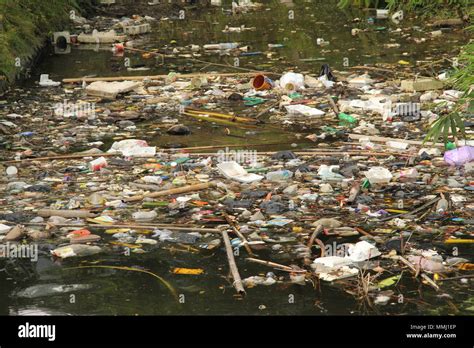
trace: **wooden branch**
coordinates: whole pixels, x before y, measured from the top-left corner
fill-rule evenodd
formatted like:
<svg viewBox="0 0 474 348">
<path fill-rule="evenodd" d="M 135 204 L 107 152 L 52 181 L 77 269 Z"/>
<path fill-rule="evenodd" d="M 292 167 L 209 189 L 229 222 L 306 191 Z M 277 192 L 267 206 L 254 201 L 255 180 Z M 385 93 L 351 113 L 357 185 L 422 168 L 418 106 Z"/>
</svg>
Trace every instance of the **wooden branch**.
<svg viewBox="0 0 474 348">
<path fill-rule="evenodd" d="M 221 234 L 221 231 L 218 229 L 207 228 L 193 227 L 180 227 L 173 224 L 84 224 L 69 224 L 35 223 L 23 223 L 23 225 L 28 226 L 50 226 L 62 228 L 78 228 L 105 229 L 117 229 L 124 228 L 141 230 L 160 229 L 167 229 L 171 231 L 184 232 L 199 232 L 204 234 L 208 233 Z"/>
<path fill-rule="evenodd" d="M 220 113 L 212 112 L 204 110 L 200 110 L 189 108 L 185 108 L 185 112 L 198 115 L 204 116 L 208 115 L 216 118 L 220 118 L 232 121 L 232 122 L 236 122 L 249 123 L 253 124 L 257 121 L 256 120 L 252 118 L 242 117 L 238 117 L 238 116 Z"/>
<path fill-rule="evenodd" d="M 307 271 L 303 270 L 296 270 L 291 267 L 273 262 L 254 258 L 246 258 L 246 261 L 253 262 L 251 263 L 256 263 L 267 266 L 283 271 L 294 273 L 307 273 Z"/>
<path fill-rule="evenodd" d="M 204 183 L 200 184 L 185 186 L 183 187 L 166 190 L 159 191 L 157 192 L 134 196 L 124 199 L 125 202 L 129 202 L 140 201 L 146 198 L 154 198 L 158 197 L 185 193 L 198 191 L 207 189 L 216 185 L 211 182 L 207 182 L 209 183 Z"/>
<path fill-rule="evenodd" d="M 103 81 L 108 82 L 129 80 L 130 81 L 142 81 L 148 79 L 152 80 L 157 79 L 166 79 L 169 75 L 154 75 L 150 76 L 127 76 L 105 77 L 93 77 L 71 78 L 66 78 L 61 81 L 64 83 L 77 83 L 88 82 Z M 224 77 L 247 76 L 255 76 L 256 72 L 247 72 L 243 73 L 204 73 L 182 74 L 177 74 L 176 77 L 185 79 L 186 78 L 191 78 L 203 76 L 208 77 Z M 262 74 L 270 74 L 267 72 L 258 72 Z"/>
<path fill-rule="evenodd" d="M 54 160 L 75 159 L 79 159 L 89 157 L 93 158 L 98 157 L 107 157 L 120 156 L 120 153 L 103 153 L 99 154 L 76 154 L 64 155 L 44 157 L 30 158 L 28 158 L 17 160 L 6 161 L 0 162 L 2 164 L 18 163 L 34 161 L 50 161 Z"/>
<path fill-rule="evenodd" d="M 58 216 L 66 218 L 91 218 L 97 216 L 97 214 L 92 213 L 88 210 L 63 210 L 45 209 L 41 209 L 37 211 L 38 216 L 45 217 Z"/>
<path fill-rule="evenodd" d="M 311 249 L 315 240 L 319 234 L 323 231 L 323 227 L 322 225 L 318 225 L 315 230 L 312 234 L 308 242 L 307 247 Z"/>
<path fill-rule="evenodd" d="M 242 244 L 243 244 L 246 250 L 250 256 L 255 256 L 252 251 L 247 239 L 246 238 L 240 231 L 237 227 L 235 221 L 231 220 L 227 213 L 223 213 L 223 215 L 227 222 L 231 227 L 233 230 L 243 242 Z"/>
<path fill-rule="evenodd" d="M 413 264 L 403 257 L 398 255 L 397 255 L 392 258 L 399 260 L 400 261 L 410 268 L 410 269 L 415 275 L 419 272 L 418 271 Z M 441 290 L 440 289 L 439 287 L 431 278 L 421 271 L 420 272 L 420 276 L 432 287 L 437 291 Z"/>
<path fill-rule="evenodd" d="M 434 144 L 430 142 L 423 143 L 423 141 L 419 141 L 400 139 L 386 137 L 374 136 L 355 134 L 349 134 L 349 138 L 356 140 L 358 140 L 362 138 L 366 138 L 370 140 L 370 141 L 379 142 L 395 141 L 400 142 L 409 143 L 407 144 L 422 146 L 420 145 L 432 146 L 443 147 L 443 149 L 445 145 L 441 143 L 438 143 Z"/>
<path fill-rule="evenodd" d="M 243 286 L 241 278 L 236 264 L 231 244 L 227 231 L 223 230 L 221 233 L 223 238 L 227 255 L 229 265 L 230 269 L 233 279 L 234 280 L 233 285 L 238 293 L 242 295 L 246 294 L 245 290 Z"/>
</svg>

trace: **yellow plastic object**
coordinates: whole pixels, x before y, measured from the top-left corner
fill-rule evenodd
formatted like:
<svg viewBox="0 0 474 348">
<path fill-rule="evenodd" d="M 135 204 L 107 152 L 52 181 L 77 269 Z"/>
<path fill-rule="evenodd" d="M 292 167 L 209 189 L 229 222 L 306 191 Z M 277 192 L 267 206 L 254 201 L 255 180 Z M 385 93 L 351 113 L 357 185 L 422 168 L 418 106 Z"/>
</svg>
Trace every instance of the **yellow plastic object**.
<svg viewBox="0 0 474 348">
<path fill-rule="evenodd" d="M 447 239 L 446 241 L 445 239 L 445 244 L 467 244 L 474 243 L 474 239 Z"/>
<path fill-rule="evenodd" d="M 200 275 L 204 273 L 204 271 L 203 269 L 199 269 L 181 268 L 174 268 L 172 271 L 173 274 L 186 275 Z"/>
</svg>

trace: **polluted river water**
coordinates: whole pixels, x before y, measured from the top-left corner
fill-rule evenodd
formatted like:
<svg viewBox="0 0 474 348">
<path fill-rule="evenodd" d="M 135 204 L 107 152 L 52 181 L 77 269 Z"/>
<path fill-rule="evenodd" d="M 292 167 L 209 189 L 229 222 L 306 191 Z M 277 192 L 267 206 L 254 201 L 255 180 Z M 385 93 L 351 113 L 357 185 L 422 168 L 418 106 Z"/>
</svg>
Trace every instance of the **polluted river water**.
<svg viewBox="0 0 474 348">
<path fill-rule="evenodd" d="M 89 258 L 58 260 L 51 257 L 49 244 L 39 244 L 38 261 L 20 260 L 0 261 L 0 314 L 23 315 L 182 315 L 240 315 L 247 314 L 272 315 L 432 314 L 453 314 L 453 306 L 473 297 L 470 289 L 460 289 L 453 298 L 447 299 L 408 279 L 401 279 L 399 284 L 405 297 L 403 304 L 375 308 L 366 306 L 364 300 L 346 292 L 343 284 L 321 283 L 308 283 L 304 286 L 283 282 L 268 286 L 258 286 L 248 289 L 245 299 L 235 295 L 224 250 L 220 250 L 213 254 L 205 255 L 171 245 L 154 248 L 144 254 L 123 255 L 102 253 Z M 160 75 L 174 70 L 183 73 L 240 71 L 232 66 L 279 74 L 290 70 L 317 75 L 322 64 L 329 64 L 333 70 L 340 71 L 367 64 L 386 63 L 396 69 L 422 61 L 433 61 L 442 56 L 453 57 L 469 37 L 459 32 L 445 32 L 443 39 L 415 42 L 390 31 L 398 27 L 387 19 L 373 19 L 374 13 L 357 9 L 339 10 L 336 1 L 269 1 L 264 10 L 233 17 L 220 8 L 187 11 L 185 21 L 174 17 L 153 23 L 152 32 L 136 39 L 141 49 L 151 51 L 157 48 L 228 42 L 239 42 L 252 47 L 248 50 L 255 53 L 242 56 L 208 56 L 198 60 L 176 57 L 145 59 L 142 54 L 125 53 L 128 61 L 114 55 L 109 45 L 98 45 L 94 48 L 73 47 L 69 54 L 47 52 L 32 72 L 32 77 L 19 85 L 34 97 L 39 74 L 48 74 L 55 82 L 65 78 L 92 76 Z M 315 131 L 303 128 L 296 131 L 291 126 L 283 128 L 268 121 L 254 129 L 221 125 L 187 119 L 183 122 L 191 129 L 191 135 L 176 137 L 161 133 L 158 137 L 153 119 L 138 123 L 135 137 L 149 141 L 149 145 L 166 148 L 225 145 L 269 151 L 303 149 L 311 143 L 302 137 L 295 138 L 295 132 L 307 135 Z M 245 257 L 236 257 L 242 278 L 273 271 L 245 261 Z M 245 117 L 255 113 L 254 108 L 230 103 L 219 106 L 218 111 Z M 76 268 L 101 264 L 147 270 L 165 279 L 175 291 L 170 291 L 164 282 L 147 273 L 115 268 Z M 171 269 L 180 268 L 204 269 L 204 274 L 186 276 L 170 273 Z M 279 259 L 267 250 L 260 250 L 257 258 L 287 264 L 284 258 Z M 121 137 L 111 134 L 101 137 L 103 151 Z M 255 29 L 239 32 L 223 32 L 228 27 L 243 27 Z M 147 72 L 127 71 L 127 67 L 148 67 Z M 412 36 L 427 36 L 421 29 L 413 29 Z M 350 32 L 355 26 L 363 31 L 355 38 Z M 468 310 L 458 309 L 454 314 L 469 314 Z M 417 27 L 417 23 L 407 22 L 400 25 Z M 271 49 L 268 56 L 269 44 L 282 45 Z M 80 146 L 70 151 L 88 150 Z M 357 238 L 348 238 L 346 242 L 357 242 Z M 465 255 L 472 255 L 472 251 L 466 248 Z M 325 43 L 317 45 L 318 39 L 323 39 Z"/>
</svg>

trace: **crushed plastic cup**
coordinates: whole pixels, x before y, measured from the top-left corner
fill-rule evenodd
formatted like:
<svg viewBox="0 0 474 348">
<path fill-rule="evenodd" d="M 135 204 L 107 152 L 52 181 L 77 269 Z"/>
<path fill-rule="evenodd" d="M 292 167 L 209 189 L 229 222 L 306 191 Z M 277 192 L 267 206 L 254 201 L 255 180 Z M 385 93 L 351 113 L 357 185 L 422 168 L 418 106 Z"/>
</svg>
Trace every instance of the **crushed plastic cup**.
<svg viewBox="0 0 474 348">
<path fill-rule="evenodd" d="M 62 83 L 54 81 L 50 79 L 48 74 L 41 74 L 40 76 L 40 80 L 39 85 L 43 87 L 55 87 L 60 85 Z"/>
<path fill-rule="evenodd" d="M 365 241 L 360 241 L 354 245 L 350 245 L 348 251 L 349 255 L 345 257 L 354 262 L 358 262 L 367 260 L 381 255 L 381 252 L 373 245 Z"/>
<path fill-rule="evenodd" d="M 118 53 L 124 52 L 125 49 L 124 44 L 120 43 L 118 43 L 114 45 L 114 50 L 117 54 Z"/>
<path fill-rule="evenodd" d="M 404 19 L 404 14 L 403 10 L 402 10 L 395 12 L 391 17 L 393 22 L 397 24 Z"/>
<path fill-rule="evenodd" d="M 412 180 L 416 180 L 419 174 L 416 168 L 410 168 L 408 169 L 402 170 L 400 173 L 400 178 L 403 178 Z"/>
<path fill-rule="evenodd" d="M 321 165 L 318 170 L 318 174 L 321 178 L 321 179 L 325 181 L 328 180 L 332 180 L 339 181 L 344 179 L 344 177 L 340 174 L 334 172 L 333 170 L 338 169 L 339 169 L 339 165 L 330 165 L 332 166 L 325 165 Z"/>
<path fill-rule="evenodd" d="M 193 77 L 195 78 L 191 79 L 191 87 L 194 88 L 198 89 L 208 85 L 209 82 L 208 82 L 207 78 L 203 77 Z"/>
<path fill-rule="evenodd" d="M 297 284 L 304 285 L 305 283 L 305 274 L 290 274 L 290 278 L 292 283 Z"/>
<path fill-rule="evenodd" d="M 371 185 L 372 184 L 388 184 L 391 180 L 393 176 L 389 170 L 383 167 L 374 167 L 365 173 L 365 174 Z"/>
<path fill-rule="evenodd" d="M 100 157 L 90 162 L 89 163 L 89 169 L 92 171 L 98 171 L 103 168 L 107 167 L 108 164 L 106 159 L 104 157 Z"/>
</svg>

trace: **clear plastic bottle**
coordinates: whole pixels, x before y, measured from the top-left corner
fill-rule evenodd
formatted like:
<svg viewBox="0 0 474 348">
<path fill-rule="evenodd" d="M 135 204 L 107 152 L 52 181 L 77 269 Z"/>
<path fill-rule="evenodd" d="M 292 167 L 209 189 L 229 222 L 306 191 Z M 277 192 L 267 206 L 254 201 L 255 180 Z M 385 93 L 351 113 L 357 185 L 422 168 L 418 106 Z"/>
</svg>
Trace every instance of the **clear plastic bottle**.
<svg viewBox="0 0 474 348">
<path fill-rule="evenodd" d="M 278 170 L 280 171 L 275 171 L 267 173 L 266 178 L 267 180 L 272 181 L 285 181 L 291 179 L 293 176 L 293 172 L 292 172 L 288 170 Z"/>
<path fill-rule="evenodd" d="M 449 207 L 449 203 L 443 196 L 438 202 L 436 208 L 436 212 L 440 214 L 446 213 Z"/>
<path fill-rule="evenodd" d="M 132 216 L 133 220 L 138 221 L 150 221 L 154 220 L 157 216 L 158 214 L 154 211 L 140 211 L 132 214 Z"/>
</svg>

